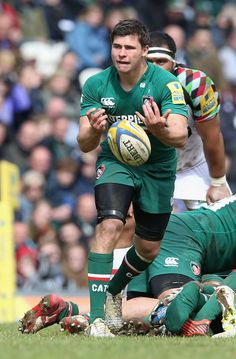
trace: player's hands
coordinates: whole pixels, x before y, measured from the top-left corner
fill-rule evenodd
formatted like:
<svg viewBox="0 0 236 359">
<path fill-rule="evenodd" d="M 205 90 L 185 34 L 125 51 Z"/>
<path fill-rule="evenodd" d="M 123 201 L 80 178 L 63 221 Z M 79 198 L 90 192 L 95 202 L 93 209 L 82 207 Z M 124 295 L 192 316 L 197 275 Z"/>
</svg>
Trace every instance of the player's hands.
<svg viewBox="0 0 236 359">
<path fill-rule="evenodd" d="M 86 117 L 87 115 L 91 127 L 99 132 L 103 132 L 106 130 L 107 126 L 107 114 L 105 113 L 105 109 L 101 108 L 99 109 L 93 108 L 89 110 L 88 110 L 86 114 Z"/>
<path fill-rule="evenodd" d="M 143 107 L 144 116 L 142 116 L 137 110 L 136 114 L 145 124 L 148 130 L 154 135 L 158 136 L 160 134 L 160 130 L 162 130 L 167 127 L 168 127 L 168 117 L 171 112 L 171 110 L 167 110 L 163 116 L 161 116 L 158 106 L 155 101 L 152 101 L 152 104 L 148 101 L 144 103 L 142 107 Z"/>
<path fill-rule="evenodd" d="M 223 184 L 219 186 L 215 186 L 211 185 L 208 190 L 206 196 L 206 200 L 208 205 L 222 199 L 231 195 L 231 192 L 226 184 Z"/>
</svg>

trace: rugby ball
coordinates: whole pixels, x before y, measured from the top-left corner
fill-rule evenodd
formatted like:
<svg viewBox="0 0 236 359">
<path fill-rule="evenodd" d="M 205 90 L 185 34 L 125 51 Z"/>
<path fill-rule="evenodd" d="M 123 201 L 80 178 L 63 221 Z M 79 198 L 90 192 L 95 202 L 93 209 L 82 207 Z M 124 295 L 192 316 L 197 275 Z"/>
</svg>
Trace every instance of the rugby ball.
<svg viewBox="0 0 236 359">
<path fill-rule="evenodd" d="M 151 151 L 151 146 L 150 141 L 145 131 L 138 124 L 125 120 L 124 120 L 113 123 L 109 129 L 107 138 L 110 149 L 114 156 L 121 162 L 128 165 L 133 166 L 139 166 L 145 163 L 148 159 L 150 155 Z"/>
</svg>

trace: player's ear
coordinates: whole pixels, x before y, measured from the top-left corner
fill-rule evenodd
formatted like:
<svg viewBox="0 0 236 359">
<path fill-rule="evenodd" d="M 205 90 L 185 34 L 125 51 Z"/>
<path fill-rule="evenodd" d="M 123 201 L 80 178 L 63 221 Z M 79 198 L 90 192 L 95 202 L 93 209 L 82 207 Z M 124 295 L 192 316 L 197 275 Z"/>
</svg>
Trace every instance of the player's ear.
<svg viewBox="0 0 236 359">
<path fill-rule="evenodd" d="M 147 45 L 143 47 L 143 57 L 147 58 L 146 57 L 148 52 L 149 46 Z"/>
</svg>

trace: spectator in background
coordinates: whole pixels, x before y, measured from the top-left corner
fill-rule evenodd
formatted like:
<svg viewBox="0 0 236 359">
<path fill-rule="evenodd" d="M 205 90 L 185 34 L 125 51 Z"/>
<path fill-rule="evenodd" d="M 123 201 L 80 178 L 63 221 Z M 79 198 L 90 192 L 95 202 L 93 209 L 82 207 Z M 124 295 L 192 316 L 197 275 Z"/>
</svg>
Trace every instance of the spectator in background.
<svg viewBox="0 0 236 359">
<path fill-rule="evenodd" d="M 56 0 L 44 0 L 42 5 L 43 7 L 44 12 L 47 25 L 48 33 L 48 38 L 52 41 L 59 42 L 63 41 L 64 37 L 63 31 L 61 30 L 60 23 L 63 20 L 73 20 L 75 15 L 76 14 L 71 11 L 70 5 L 68 5 L 68 1 Z"/>
<path fill-rule="evenodd" d="M 46 180 L 48 179 L 51 173 L 52 169 L 52 153 L 44 146 L 39 145 L 32 148 L 28 161 L 28 168 L 26 169 L 31 169 L 36 171 L 42 174 Z"/>
<path fill-rule="evenodd" d="M 78 289 L 83 287 L 87 287 L 88 282 L 87 275 L 87 256 L 88 254 L 86 248 L 81 244 L 69 244 L 63 252 L 63 257 L 62 261 L 63 273 L 65 277 L 65 288 L 71 292 L 75 292 L 78 293 Z"/>
<path fill-rule="evenodd" d="M 35 206 L 39 200 L 43 199 L 44 195 L 45 180 L 43 175 L 40 173 L 32 170 L 28 170 L 30 171 L 25 172 L 21 180 L 21 188 L 20 203 L 20 207 L 17 211 L 18 215 L 24 223 L 30 223 L 31 218 L 33 210 Z"/>
<path fill-rule="evenodd" d="M 39 265 L 37 273 L 37 278 L 32 285 L 32 289 L 35 289 L 43 291 L 49 291 L 57 292 L 62 290 L 64 286 L 64 281 L 65 281 L 62 269 L 61 261 L 62 257 L 62 253 L 60 248 L 56 239 L 50 238 L 40 242 L 38 248 L 38 257 Z"/>
<path fill-rule="evenodd" d="M 184 64 L 189 66 L 190 64 L 186 49 L 186 34 L 181 26 L 174 24 L 170 25 L 169 25 L 164 28 L 164 32 L 166 33 L 173 38 L 176 45 L 176 49 L 177 49 L 175 58 L 177 63 L 179 63 Z"/>
<path fill-rule="evenodd" d="M 224 4 L 221 9 L 216 15 L 216 17 L 213 23 L 214 23 L 213 34 L 214 42 L 217 48 L 221 48 L 220 47 L 225 45 L 225 40 L 227 36 L 233 29 L 234 28 L 236 28 L 236 4 L 232 2 L 227 2 L 229 3 Z"/>
<path fill-rule="evenodd" d="M 75 26 L 73 30 L 65 34 L 65 41 L 67 42 L 69 49 L 75 53 L 77 57 L 78 65 L 78 72 L 86 68 L 90 68 L 97 67 L 101 68 L 105 67 L 110 58 L 110 47 L 108 39 L 108 32 L 106 28 L 103 24 L 104 20 L 104 14 L 102 9 L 99 5 L 95 4 L 91 4 L 86 6 L 84 10 L 80 14 L 78 19 L 75 23 Z"/>
<path fill-rule="evenodd" d="M 191 68 L 196 68 L 205 72 L 209 75 L 215 83 L 217 88 L 220 90 L 226 89 L 226 82 L 222 70 L 222 65 L 220 61 L 218 52 L 213 42 L 212 34 L 209 28 L 196 28 L 192 35 L 190 37 L 188 41 L 187 48 L 187 55 L 191 64 Z"/>
<path fill-rule="evenodd" d="M 53 181 L 50 186 L 53 190 L 47 192 L 47 198 L 52 207 L 53 215 L 53 220 L 56 226 L 59 226 L 72 218 L 75 212 L 76 208 L 76 199 L 75 188 L 78 168 L 77 164 L 73 159 L 68 157 L 68 158 L 59 159 L 56 164 L 55 172 L 54 176 Z"/>
<path fill-rule="evenodd" d="M 44 199 L 43 199 L 38 202 L 37 203 L 32 213 L 30 228 L 31 237 L 33 241 L 37 246 L 37 247 L 43 242 L 49 238 L 51 239 L 55 239 L 56 235 L 55 236 L 55 231 L 53 225 L 53 211 L 51 205 Z"/>
<path fill-rule="evenodd" d="M 229 84 L 231 84 L 235 85 L 236 83 L 236 70 L 235 72 L 236 66 L 236 27 L 235 27 L 227 34 L 224 45 L 219 49 L 219 58 L 221 62 L 222 66 L 222 70 L 225 78 Z"/>
<path fill-rule="evenodd" d="M 18 60 L 16 55 L 15 52 L 10 49 L 3 49 L 1 50 L 0 51 L 0 76 L 2 76 L 5 78 L 12 78 L 12 79 L 16 78 L 16 69 Z"/>
<path fill-rule="evenodd" d="M 52 122 L 52 131 L 51 135 L 42 139 L 41 144 L 42 145 L 48 148 L 52 155 L 52 160 L 54 165 L 56 165 L 57 161 L 61 159 L 67 158 L 72 156 L 72 153 L 74 149 L 70 144 L 66 143 L 66 136 L 69 129 L 70 124 L 70 120 L 66 117 L 62 116 L 55 119 Z"/>
<path fill-rule="evenodd" d="M 4 159 L 17 165 L 19 169 L 21 174 L 26 170 L 30 156 L 32 156 L 32 152 L 38 141 L 37 124 L 30 120 L 23 123 L 16 134 L 16 137 L 11 139 L 3 148 L 3 159 Z"/>
<path fill-rule="evenodd" d="M 0 49 L 17 49 L 22 39 L 22 34 L 20 28 L 16 27 L 12 15 L 6 12 L 2 12 L 1 14 L 0 12 Z"/>
<path fill-rule="evenodd" d="M 188 4 L 190 2 L 187 0 L 168 0 L 166 6 L 165 13 L 166 17 L 165 19 L 166 25 L 175 25 L 179 26 L 183 29 L 185 33 L 189 33 L 191 30 L 192 24 L 194 19 L 195 13 L 192 7 Z"/>
<path fill-rule="evenodd" d="M 13 231 L 14 229 L 14 235 L 15 253 L 16 259 L 17 281 L 17 286 L 22 287 L 28 283 L 36 274 L 37 268 L 37 259 L 38 253 L 35 245 L 30 238 L 29 233 L 29 228 L 27 224 L 20 221 L 14 223 Z"/>
<path fill-rule="evenodd" d="M 10 16 L 13 28 L 18 29 L 20 28 L 19 18 L 17 13 L 15 3 L 14 6 L 13 6 L 6 1 L 0 1 L 0 12 L 6 14 Z"/>
<path fill-rule="evenodd" d="M 94 235 L 96 222 L 97 222 L 96 211 L 95 203 L 94 199 L 94 195 L 90 193 L 84 193 L 79 196 L 77 200 L 76 211 L 76 215 L 78 223 L 82 231 L 82 232 L 86 238 L 92 237 Z"/>
<path fill-rule="evenodd" d="M 44 109 L 47 107 L 47 104 L 50 99 L 55 97 L 63 99 L 65 103 L 64 115 L 66 115 L 70 118 L 73 119 L 77 118 L 80 110 L 80 97 L 78 92 L 73 87 L 71 79 L 68 73 L 61 69 L 54 73 L 47 81 L 42 88 L 40 92 L 40 100 Z"/>
<path fill-rule="evenodd" d="M 49 149 L 47 147 L 40 145 L 36 145 L 32 150 L 30 154 L 28 159 L 27 166 L 24 171 L 26 171 L 30 169 L 36 171 L 40 173 L 44 176 L 45 182 L 45 198 L 50 193 L 54 191 L 53 172 L 54 168 L 55 170 L 55 165 L 53 161 L 53 156 Z"/>
<path fill-rule="evenodd" d="M 44 41 L 48 39 L 49 33 L 45 16 L 42 6 L 38 5 L 35 1 L 31 0 L 18 0 L 15 5 L 20 26 L 21 32 L 22 30 L 23 41 L 42 40 Z"/>
<path fill-rule="evenodd" d="M 82 238 L 82 233 L 81 229 L 76 222 L 75 222 L 71 220 L 66 222 L 61 225 L 58 231 L 58 237 L 59 243 L 62 248 L 62 249 L 67 247 L 72 244 L 79 244 Z"/>
<path fill-rule="evenodd" d="M 77 68 L 78 70 L 77 58 L 75 53 L 71 51 L 68 51 L 64 53 L 58 65 L 58 70 L 60 71 L 64 71 L 69 77 L 73 87 L 78 91 L 79 91 L 78 77 L 78 73 Z"/>
<path fill-rule="evenodd" d="M 79 174 L 78 177 L 77 181 L 76 190 L 77 196 L 80 196 L 81 194 L 88 193 L 94 194 L 94 185 L 96 174 L 96 169 L 95 165 L 97 156 L 99 151 L 100 151 L 100 147 L 95 150 L 88 153 L 81 153 L 80 160 Z"/>
<path fill-rule="evenodd" d="M 45 105 L 45 109 L 42 109 L 41 113 L 45 111 L 45 114 L 52 120 L 57 118 L 61 116 L 65 116 L 66 112 L 67 105 L 65 100 L 62 98 L 54 96 L 55 97 L 51 97 Z"/>
<path fill-rule="evenodd" d="M 11 83 L 11 81 L 4 76 L 0 76 L 0 117 L 1 121 L 5 123 L 8 127 L 12 127 L 13 129 L 14 123 L 14 110 L 12 101 L 10 97 Z"/>
<path fill-rule="evenodd" d="M 30 109 L 31 110 L 30 115 L 38 112 L 39 111 L 37 110 L 42 111 L 42 105 L 39 100 L 39 92 L 43 82 L 43 78 L 41 74 L 37 70 L 34 65 L 30 64 L 23 64 L 20 69 L 18 73 L 18 87 L 22 88 L 21 92 L 22 91 L 24 90 L 26 92 L 25 96 L 30 104 L 29 108 L 28 109 L 25 105 L 23 109 L 22 108 L 22 103 L 21 106 L 21 113 Z M 21 118 L 22 116 L 22 122 L 24 118 L 22 113 Z M 23 97 L 21 96 L 20 100 Z"/>
<path fill-rule="evenodd" d="M 43 114 L 37 114 L 31 117 L 32 121 L 34 121 L 37 125 L 38 135 L 39 139 L 39 143 L 41 143 L 44 139 L 49 137 L 52 135 L 52 131 L 53 125 L 51 120 L 46 114 L 42 113 Z"/>
</svg>

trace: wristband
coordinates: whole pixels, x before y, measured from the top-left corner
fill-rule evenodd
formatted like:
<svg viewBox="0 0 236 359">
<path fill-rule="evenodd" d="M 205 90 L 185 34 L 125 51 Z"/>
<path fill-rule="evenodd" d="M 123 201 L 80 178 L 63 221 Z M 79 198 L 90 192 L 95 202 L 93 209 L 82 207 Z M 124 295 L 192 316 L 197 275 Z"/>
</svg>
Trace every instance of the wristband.
<svg viewBox="0 0 236 359">
<path fill-rule="evenodd" d="M 224 174 L 224 176 L 217 178 L 211 178 L 211 185 L 216 187 L 226 184 L 226 177 Z"/>
</svg>

